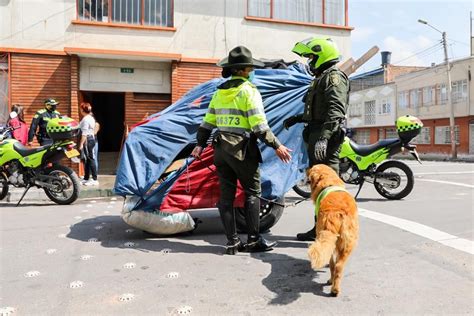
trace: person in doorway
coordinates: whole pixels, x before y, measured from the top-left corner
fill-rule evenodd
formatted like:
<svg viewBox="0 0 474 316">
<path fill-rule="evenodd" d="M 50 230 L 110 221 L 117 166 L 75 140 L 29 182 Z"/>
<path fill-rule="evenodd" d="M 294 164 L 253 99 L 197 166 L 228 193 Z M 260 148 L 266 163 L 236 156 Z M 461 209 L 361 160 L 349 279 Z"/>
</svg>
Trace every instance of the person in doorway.
<svg viewBox="0 0 474 316">
<path fill-rule="evenodd" d="M 310 167 L 316 164 L 326 164 L 339 174 L 339 157 L 340 147 L 344 139 L 343 124 L 345 120 L 350 88 L 348 77 L 336 66 L 339 60 L 339 52 L 334 42 L 327 38 L 312 38 L 297 43 L 292 51 L 298 55 L 308 59 L 309 70 L 315 77 L 310 86 L 304 100 L 305 104 L 304 113 L 287 118 L 284 122 L 284 127 L 287 129 L 297 123 L 305 123 L 306 125 L 303 131 L 303 138 L 307 146 Z M 304 233 L 297 234 L 297 239 L 304 241 L 314 241 L 316 232 L 315 227 Z"/>
<path fill-rule="evenodd" d="M 20 104 L 16 104 L 12 106 L 12 110 L 9 116 L 8 125 L 14 129 L 12 133 L 13 138 L 19 141 L 24 145 L 26 145 L 28 141 L 28 127 L 24 119 L 24 113 L 23 106 L 19 105 Z"/>
<path fill-rule="evenodd" d="M 94 130 L 94 134 L 95 144 L 93 152 L 94 154 L 94 158 L 96 169 L 97 175 L 99 171 L 98 164 L 98 153 L 99 149 L 98 136 L 97 137 L 99 130 L 100 132 L 100 125 L 96 120 Z"/>
<path fill-rule="evenodd" d="M 92 114 L 92 107 L 89 103 L 83 102 L 80 106 L 82 120 L 80 121 L 81 137 L 79 145 L 79 150 L 81 150 L 81 156 L 84 162 L 85 168 L 85 173 L 84 177 L 82 181 L 83 185 L 89 186 L 98 185 L 99 183 L 97 179 L 97 173 L 94 154 L 95 139 L 94 130 L 96 122 Z M 89 178 L 92 174 L 92 179 Z"/>
<path fill-rule="evenodd" d="M 36 112 L 32 120 L 30 128 L 28 135 L 28 145 L 31 146 L 34 137 L 38 128 L 38 133 L 36 134 L 38 142 L 42 146 L 50 145 L 54 142 L 49 136 L 46 130 L 47 123 L 51 119 L 60 117 L 60 113 L 56 109 L 59 104 L 60 103 L 53 98 L 49 98 L 44 101 L 44 108 Z"/>
<path fill-rule="evenodd" d="M 238 46 L 231 50 L 228 56 L 216 65 L 223 67 L 222 76 L 230 79 L 219 86 L 212 99 L 203 121 L 197 132 L 197 145 L 192 152 L 192 156 L 199 158 L 203 149 L 206 145 L 213 129 L 217 128 L 215 142 L 214 163 L 216 167 L 220 186 L 220 198 L 218 207 L 228 241 L 226 247 L 226 254 L 232 255 L 245 248 L 237 234 L 234 209 L 234 202 L 238 179 L 244 190 L 246 197 L 245 203 L 248 238 L 245 249 L 250 252 L 269 251 L 277 244 L 266 240 L 259 233 L 260 217 L 259 219 L 260 205 L 259 196 L 261 192 L 260 184 L 259 163 L 263 161 L 257 143 L 257 138 L 269 146 L 275 149 L 276 154 L 282 161 L 288 163 L 291 159 L 290 150 L 280 143 L 269 128 L 266 118 L 260 93 L 250 80 L 254 67 L 264 67 L 263 63 L 252 58 L 252 54 L 246 47 Z"/>
</svg>

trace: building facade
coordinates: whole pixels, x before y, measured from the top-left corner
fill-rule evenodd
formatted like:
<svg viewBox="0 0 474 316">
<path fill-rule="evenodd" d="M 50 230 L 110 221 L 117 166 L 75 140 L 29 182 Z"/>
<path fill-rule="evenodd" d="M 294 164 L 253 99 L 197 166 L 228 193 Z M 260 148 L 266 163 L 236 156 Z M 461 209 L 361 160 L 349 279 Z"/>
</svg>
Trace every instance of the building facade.
<svg viewBox="0 0 474 316">
<path fill-rule="evenodd" d="M 48 0 L 42 1 L 25 0 L 8 2 L 0 7 L 0 124 L 5 122 L 9 106 L 18 103 L 26 107 L 26 119 L 30 121 L 35 112 L 43 106 L 43 100 L 49 97 L 56 97 L 61 102 L 58 111 L 79 120 L 78 106 L 82 100 L 91 102 L 96 117 L 102 127 L 99 137 L 100 151 L 118 152 L 127 128 L 170 105 L 195 85 L 220 76 L 221 70 L 214 64 L 236 45 L 244 45 L 251 49 L 255 58 L 296 60 L 291 50 L 295 42 L 312 36 L 329 36 L 336 42 L 344 56 L 350 56 L 350 36 L 352 28 L 348 24 L 348 0 L 323 0 L 307 1 L 296 4 L 292 1 L 250 0 L 221 1 L 211 0 L 86 0 L 66 1 Z"/>
<path fill-rule="evenodd" d="M 397 137 L 394 123 L 397 117 L 404 115 L 413 115 L 423 120 L 424 126 L 419 136 L 412 141 L 418 145 L 418 150 L 423 153 L 449 154 L 451 149 L 449 123 L 450 109 L 447 105 L 446 66 L 442 64 L 430 67 L 398 69 L 398 73 L 390 78 L 390 82 L 384 82 L 381 78 L 384 73 L 383 69 L 354 77 L 357 82 L 355 90 L 351 92 L 350 99 L 348 126 L 355 129 L 354 137 L 356 141 L 365 144 L 373 143 L 384 138 Z M 474 155 L 474 85 L 471 79 L 471 72 L 474 66 L 474 57 L 451 61 L 452 101 L 454 110 L 457 146 L 459 155 Z M 379 84 L 370 85 L 371 81 Z M 368 79 L 366 83 L 360 81 Z"/>
</svg>

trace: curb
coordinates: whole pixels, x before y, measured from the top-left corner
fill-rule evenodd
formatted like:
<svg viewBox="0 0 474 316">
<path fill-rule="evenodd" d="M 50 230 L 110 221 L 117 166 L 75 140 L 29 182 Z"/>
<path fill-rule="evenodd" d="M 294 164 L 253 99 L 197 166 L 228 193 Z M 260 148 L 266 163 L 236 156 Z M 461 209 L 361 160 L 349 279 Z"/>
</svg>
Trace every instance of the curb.
<svg viewBox="0 0 474 316">
<path fill-rule="evenodd" d="M 106 188 L 102 189 L 98 188 L 99 189 L 92 189 L 81 190 L 78 199 L 82 199 L 99 198 L 115 196 L 113 192 L 112 188 Z M 51 201 L 46 195 L 43 190 L 39 189 L 30 189 L 24 198 L 22 202 L 40 202 Z M 10 191 L 7 197 L 4 201 L 14 204 L 18 202 L 21 197 L 23 193 L 23 189 L 15 189 Z"/>
</svg>

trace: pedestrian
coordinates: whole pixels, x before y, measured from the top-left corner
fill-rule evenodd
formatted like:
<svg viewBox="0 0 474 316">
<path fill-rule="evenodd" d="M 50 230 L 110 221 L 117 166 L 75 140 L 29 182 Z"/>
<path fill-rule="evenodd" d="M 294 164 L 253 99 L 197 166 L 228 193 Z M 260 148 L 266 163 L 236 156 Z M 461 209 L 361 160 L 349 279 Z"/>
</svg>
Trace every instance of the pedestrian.
<svg viewBox="0 0 474 316">
<path fill-rule="evenodd" d="M 339 60 L 339 52 L 334 42 L 328 38 L 313 38 L 296 43 L 292 51 L 300 56 L 308 58 L 309 71 L 315 76 L 304 98 L 305 105 L 303 113 L 288 118 L 284 121 L 284 125 L 287 129 L 297 123 L 306 123 L 303 132 L 303 138 L 307 146 L 310 167 L 316 164 L 327 164 L 339 174 L 339 157 L 340 147 L 344 139 L 343 124 L 345 119 L 349 96 L 350 87 L 348 78 L 336 65 Z M 315 241 L 315 227 L 305 233 L 297 234 L 297 239 L 305 241 Z"/>
<path fill-rule="evenodd" d="M 95 144 L 93 152 L 94 154 L 94 158 L 96 169 L 97 175 L 99 170 L 98 167 L 98 163 L 99 157 L 98 159 L 99 146 L 98 137 L 98 133 L 100 130 L 100 126 L 99 122 L 96 121 L 94 129 L 94 136 Z"/>
<path fill-rule="evenodd" d="M 213 96 L 203 122 L 197 132 L 197 145 L 192 152 L 192 156 L 199 158 L 202 151 L 206 145 L 213 129 L 217 128 L 214 146 L 214 163 L 216 167 L 220 186 L 220 196 L 218 207 L 228 241 L 226 245 L 226 254 L 232 255 L 244 249 L 250 252 L 269 251 L 277 244 L 266 240 L 259 233 L 260 217 L 259 219 L 260 203 L 259 197 L 261 193 L 259 167 L 259 163 L 263 161 L 257 143 L 257 138 L 274 149 L 277 157 L 287 164 L 291 159 L 290 150 L 280 143 L 269 128 L 266 118 L 260 93 L 255 86 L 251 83 L 254 67 L 264 67 L 263 63 L 253 58 L 250 50 L 242 46 L 238 46 L 231 50 L 228 56 L 216 64 L 223 68 L 223 77 L 230 79 L 218 86 L 217 90 Z M 234 203 L 237 185 L 238 179 L 245 192 L 245 204 L 248 239 L 245 247 L 237 234 L 235 218 Z"/>
<path fill-rule="evenodd" d="M 24 119 L 24 113 L 23 106 L 19 105 L 20 104 L 16 104 L 12 106 L 12 110 L 9 116 L 8 125 L 13 128 L 12 134 L 14 139 L 18 140 L 20 142 L 24 145 L 26 145 L 28 141 L 28 127 Z"/>
<path fill-rule="evenodd" d="M 46 130 L 47 123 L 51 119 L 60 117 L 60 113 L 56 109 L 59 104 L 54 98 L 49 98 L 44 101 L 44 108 L 37 111 L 32 120 L 28 135 L 28 145 L 31 146 L 35 134 L 40 145 L 43 146 L 49 145 L 53 143 L 53 140 L 49 136 Z M 38 133 L 36 132 L 38 128 Z"/>
<path fill-rule="evenodd" d="M 82 120 L 80 121 L 81 137 L 79 145 L 79 149 L 81 152 L 81 156 L 84 162 L 85 174 L 81 184 L 88 186 L 98 185 L 97 174 L 95 159 L 94 154 L 95 138 L 94 131 L 96 122 L 93 116 L 92 111 L 92 107 L 90 103 L 83 102 L 80 106 Z M 92 174 L 92 179 L 89 178 Z"/>
</svg>

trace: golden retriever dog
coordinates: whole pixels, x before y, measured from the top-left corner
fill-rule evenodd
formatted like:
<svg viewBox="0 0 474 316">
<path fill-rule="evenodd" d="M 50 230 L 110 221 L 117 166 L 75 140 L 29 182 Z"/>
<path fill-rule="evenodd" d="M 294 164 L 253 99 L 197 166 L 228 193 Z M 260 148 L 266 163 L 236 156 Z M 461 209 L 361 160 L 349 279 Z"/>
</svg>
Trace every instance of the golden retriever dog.
<svg viewBox="0 0 474 316">
<path fill-rule="evenodd" d="M 316 227 L 316 239 L 313 244 L 309 247 L 308 252 L 311 263 L 311 267 L 316 270 L 325 266 L 329 263 L 330 267 L 331 277 L 327 284 L 332 284 L 331 294 L 336 297 L 340 292 L 340 285 L 343 273 L 343 270 L 348 258 L 355 247 L 357 243 L 359 226 L 358 220 L 357 207 L 355 200 L 344 188 L 344 183 L 339 177 L 336 172 L 326 165 L 318 164 L 308 170 L 308 175 L 311 185 L 311 198 L 315 204 L 320 193 L 325 189 L 332 186 L 342 187 L 337 191 L 333 191 L 327 194 L 320 202 L 319 210 Z"/>
</svg>

